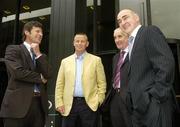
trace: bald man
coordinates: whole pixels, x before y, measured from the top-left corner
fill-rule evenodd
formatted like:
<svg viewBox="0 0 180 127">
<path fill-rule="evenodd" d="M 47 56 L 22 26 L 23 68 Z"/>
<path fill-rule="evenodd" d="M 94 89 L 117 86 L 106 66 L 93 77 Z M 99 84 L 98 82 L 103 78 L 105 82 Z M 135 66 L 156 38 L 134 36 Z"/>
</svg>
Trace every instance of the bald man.
<svg viewBox="0 0 180 127">
<path fill-rule="evenodd" d="M 129 66 L 130 68 L 128 72 L 128 91 L 127 102 L 128 102 L 127 106 L 132 106 L 128 108 L 131 109 L 131 114 L 133 127 L 172 127 L 172 117 L 173 111 L 175 106 L 174 105 L 176 101 L 175 99 L 173 87 L 174 76 L 175 64 L 173 55 L 169 47 L 165 37 L 158 27 L 154 26 L 150 26 L 146 27 L 141 25 L 139 17 L 137 13 L 133 11 L 128 9 L 123 9 L 125 10 L 120 11 L 117 17 L 117 20 L 120 28 L 128 34 L 129 34 Z"/>
</svg>

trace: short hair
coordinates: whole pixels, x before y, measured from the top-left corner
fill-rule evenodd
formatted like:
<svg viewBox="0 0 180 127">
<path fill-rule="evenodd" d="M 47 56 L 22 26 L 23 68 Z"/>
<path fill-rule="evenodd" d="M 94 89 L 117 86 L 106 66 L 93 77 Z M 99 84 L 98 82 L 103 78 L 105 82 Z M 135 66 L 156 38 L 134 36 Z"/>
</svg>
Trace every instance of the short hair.
<svg viewBox="0 0 180 127">
<path fill-rule="evenodd" d="M 40 22 L 36 21 L 30 21 L 26 23 L 23 28 L 22 35 L 22 40 L 25 41 L 26 39 L 25 31 L 31 32 L 29 31 L 31 31 L 33 27 L 38 27 L 42 29 L 43 29 L 43 26 Z"/>
<path fill-rule="evenodd" d="M 115 29 L 114 32 L 118 30 L 119 30 L 122 35 L 128 37 L 129 37 L 129 34 L 125 32 L 120 28 L 119 27 Z"/>
<path fill-rule="evenodd" d="M 88 42 L 88 38 L 86 33 L 80 32 L 78 33 L 76 33 L 74 37 L 77 35 L 83 35 L 86 39 Z"/>
</svg>

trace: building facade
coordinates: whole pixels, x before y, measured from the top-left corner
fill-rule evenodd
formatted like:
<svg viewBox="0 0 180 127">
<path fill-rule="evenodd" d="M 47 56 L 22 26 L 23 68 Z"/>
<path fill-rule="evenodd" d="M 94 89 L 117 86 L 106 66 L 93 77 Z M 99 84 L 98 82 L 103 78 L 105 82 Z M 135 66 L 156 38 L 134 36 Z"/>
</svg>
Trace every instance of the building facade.
<svg viewBox="0 0 180 127">
<path fill-rule="evenodd" d="M 54 100 L 54 94 L 57 72 L 61 59 L 73 53 L 74 50 L 72 45 L 74 34 L 78 32 L 83 32 L 87 33 L 90 43 L 88 51 L 101 57 L 104 65 L 108 85 L 106 89 L 110 89 L 111 75 L 112 69 L 108 66 L 111 65 L 113 55 L 117 52 L 113 38 L 113 30 L 117 27 L 116 16 L 120 9 L 129 8 L 137 11 L 141 18 L 142 25 L 157 25 L 163 32 L 166 36 L 175 58 L 176 64 L 176 75 L 174 85 L 178 102 L 180 103 L 180 36 L 178 30 L 180 29 L 180 25 L 178 25 L 180 18 L 180 9 L 178 6 L 180 1 L 174 0 L 169 1 L 167 0 L 100 0 L 35 0 L 28 1 L 24 0 L 2 0 L 0 7 L 0 17 L 1 21 L 0 26 L 0 57 L 3 58 L 7 44 L 18 44 L 22 43 L 21 38 L 21 33 L 22 27 L 27 21 L 34 20 L 40 21 L 44 26 L 44 35 L 42 45 L 41 44 L 44 53 L 48 54 L 49 60 L 52 65 L 53 73 L 52 79 L 48 83 L 49 105 L 49 118 L 46 125 L 48 127 L 56 127 L 61 125 L 61 116 L 55 111 Z M 0 64 L 0 85 L 1 101 L 7 84 L 6 67 L 2 61 Z M 99 127 L 111 127 L 111 123 L 108 112 L 99 117 Z M 178 119 L 180 118 L 178 112 L 175 117 Z M 180 123 L 176 122 L 176 127 L 180 126 Z"/>
</svg>

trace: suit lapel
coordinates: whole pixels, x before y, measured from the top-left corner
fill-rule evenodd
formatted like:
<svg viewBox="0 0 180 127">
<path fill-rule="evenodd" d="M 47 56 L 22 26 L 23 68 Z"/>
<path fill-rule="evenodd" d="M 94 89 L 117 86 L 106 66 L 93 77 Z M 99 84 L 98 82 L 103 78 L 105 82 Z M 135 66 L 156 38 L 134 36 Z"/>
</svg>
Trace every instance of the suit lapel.
<svg viewBox="0 0 180 127">
<path fill-rule="evenodd" d="M 142 32 L 144 28 L 145 27 L 141 26 L 137 33 L 135 38 L 134 43 L 131 54 L 131 59 L 133 59 L 133 56 L 135 52 L 136 48 L 138 44 L 138 41 L 141 35 L 141 31 Z"/>
<path fill-rule="evenodd" d="M 116 70 L 117 63 L 119 58 L 120 53 L 118 53 L 114 56 L 113 69 L 113 78 Z M 129 60 L 129 54 L 127 54 L 125 59 L 124 60 L 123 64 L 121 65 L 121 69 Z M 129 73 L 129 69 L 128 67 L 128 71 Z"/>
<path fill-rule="evenodd" d="M 25 55 L 24 61 L 25 60 L 28 66 L 29 64 L 30 66 L 30 67 L 33 71 L 35 68 L 35 67 L 33 63 L 32 59 L 29 52 L 25 46 L 23 45 L 25 44 L 21 44 L 20 47 L 22 50 L 22 51 Z"/>
<path fill-rule="evenodd" d="M 119 52 L 114 56 L 113 63 L 113 78 L 111 79 L 114 79 L 115 74 L 116 70 L 116 66 L 118 61 L 119 56 Z"/>
<path fill-rule="evenodd" d="M 141 32 L 145 29 L 143 28 L 145 27 L 141 26 L 136 35 L 136 37 L 134 41 L 134 43 L 131 54 L 131 60 L 130 58 L 129 62 L 130 60 L 128 70 L 128 75 L 129 75 L 131 68 L 131 61 L 133 58 L 134 54 L 136 51 L 136 50 L 140 36 L 141 36 Z"/>
<path fill-rule="evenodd" d="M 70 61 L 69 66 L 71 69 L 73 76 L 71 79 L 73 80 L 71 81 L 75 81 L 76 71 L 76 58 L 75 53 L 72 57 L 72 59 Z"/>
<path fill-rule="evenodd" d="M 89 69 L 85 66 L 89 65 L 89 60 L 91 60 L 87 57 L 89 57 L 88 53 L 85 53 L 84 56 L 83 67 L 82 76 L 83 76 L 86 69 Z"/>
<path fill-rule="evenodd" d="M 121 67 L 121 69 L 124 65 L 125 64 L 129 61 L 129 54 L 127 52 L 127 54 Z"/>
</svg>

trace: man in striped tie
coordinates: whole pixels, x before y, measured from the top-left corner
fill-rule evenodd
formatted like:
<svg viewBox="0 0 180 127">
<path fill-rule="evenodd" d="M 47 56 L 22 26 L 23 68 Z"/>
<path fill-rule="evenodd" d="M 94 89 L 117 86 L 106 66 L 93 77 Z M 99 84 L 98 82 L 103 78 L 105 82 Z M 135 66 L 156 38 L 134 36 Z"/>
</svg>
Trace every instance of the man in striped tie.
<svg viewBox="0 0 180 127">
<path fill-rule="evenodd" d="M 127 90 L 127 83 L 128 57 L 128 35 L 119 28 L 118 28 L 114 30 L 114 39 L 116 46 L 119 50 L 119 52 L 114 56 L 113 61 L 113 78 L 112 80 L 113 84 L 112 86 L 115 93 L 112 98 L 111 100 L 110 107 L 110 111 L 112 123 L 113 127 L 130 127 L 131 125 L 130 119 L 129 115 L 130 116 L 126 106 L 126 99 L 125 101 Z"/>
</svg>

